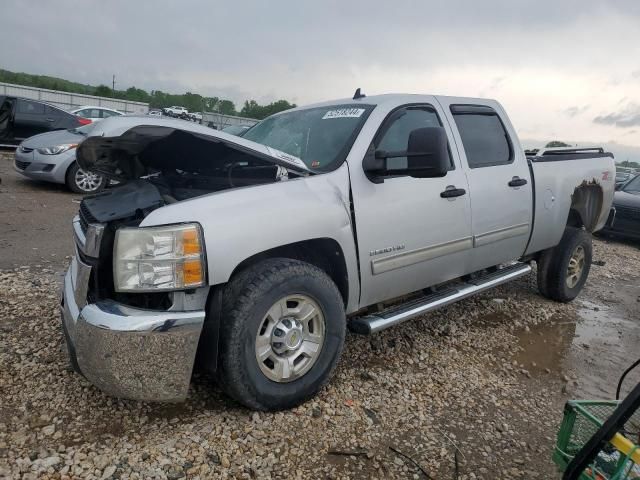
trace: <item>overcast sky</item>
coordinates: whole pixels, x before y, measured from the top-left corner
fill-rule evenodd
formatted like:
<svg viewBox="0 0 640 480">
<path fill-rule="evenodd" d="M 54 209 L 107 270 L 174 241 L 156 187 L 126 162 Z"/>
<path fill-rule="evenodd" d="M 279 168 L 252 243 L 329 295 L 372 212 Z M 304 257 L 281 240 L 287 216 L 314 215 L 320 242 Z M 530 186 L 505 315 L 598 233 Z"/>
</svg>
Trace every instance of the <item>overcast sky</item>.
<svg viewBox="0 0 640 480">
<path fill-rule="evenodd" d="M 186 91 L 230 98 L 239 105 L 248 97 L 263 102 L 284 98 L 299 104 L 350 96 L 358 86 L 367 94 L 395 92 L 428 93 L 497 98 L 505 106 L 522 139 L 542 142 L 553 139 L 585 143 L 609 143 L 622 156 L 640 157 L 640 0 L 548 0 L 386 1 L 324 1 L 298 0 L 219 2 L 207 0 L 185 1 L 2 0 L 2 26 L 0 30 L 0 68 L 56 76 L 91 84 L 111 84 L 111 74 L 116 73 L 116 88 L 138 87 L 180 93 Z M 637 147 L 630 149 L 615 144 Z"/>
</svg>

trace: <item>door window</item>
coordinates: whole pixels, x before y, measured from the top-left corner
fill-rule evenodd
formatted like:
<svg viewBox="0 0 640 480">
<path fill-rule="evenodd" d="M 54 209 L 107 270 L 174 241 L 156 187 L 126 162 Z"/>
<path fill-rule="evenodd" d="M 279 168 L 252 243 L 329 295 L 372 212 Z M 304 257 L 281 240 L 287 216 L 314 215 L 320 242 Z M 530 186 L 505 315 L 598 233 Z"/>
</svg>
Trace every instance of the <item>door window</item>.
<svg viewBox="0 0 640 480">
<path fill-rule="evenodd" d="M 113 116 L 119 115 L 118 113 L 107 110 L 101 110 L 102 115 L 102 118 L 107 118 Z"/>
<path fill-rule="evenodd" d="M 507 132 L 497 113 L 491 107 L 454 105 L 451 110 L 461 137 L 469 168 L 475 168 L 508 164 L 513 162 L 513 149 Z"/>
<path fill-rule="evenodd" d="M 30 114 L 44 114 L 45 108 L 45 104 L 38 102 L 19 99 L 18 102 L 17 109 L 19 113 Z"/>
<path fill-rule="evenodd" d="M 68 113 L 61 110 L 57 108 L 46 105 L 46 113 L 48 116 L 61 117 L 66 116 L 64 115 L 69 115 Z"/>
<path fill-rule="evenodd" d="M 381 135 L 376 145 L 377 149 L 388 151 L 402 151 L 407 149 L 409 136 L 413 130 L 425 127 L 440 127 L 441 124 L 436 112 L 428 107 L 404 107 L 392 113 L 383 126 L 379 135 Z M 387 169 L 402 169 L 407 168 L 408 164 L 407 157 L 387 158 Z"/>
<path fill-rule="evenodd" d="M 98 109 L 83 109 L 75 114 L 85 118 L 100 118 L 101 116 L 101 111 Z"/>
</svg>

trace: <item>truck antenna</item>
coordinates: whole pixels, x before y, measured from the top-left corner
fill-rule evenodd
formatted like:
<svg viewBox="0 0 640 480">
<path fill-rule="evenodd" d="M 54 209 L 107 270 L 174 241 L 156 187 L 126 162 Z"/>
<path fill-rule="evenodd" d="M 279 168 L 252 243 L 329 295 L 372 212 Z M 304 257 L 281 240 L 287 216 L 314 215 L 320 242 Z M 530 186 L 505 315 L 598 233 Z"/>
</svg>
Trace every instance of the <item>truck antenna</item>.
<svg viewBox="0 0 640 480">
<path fill-rule="evenodd" d="M 357 88 L 354 94 L 353 99 L 355 100 L 366 97 L 366 95 L 362 93 L 361 92 L 361 88 Z"/>
</svg>

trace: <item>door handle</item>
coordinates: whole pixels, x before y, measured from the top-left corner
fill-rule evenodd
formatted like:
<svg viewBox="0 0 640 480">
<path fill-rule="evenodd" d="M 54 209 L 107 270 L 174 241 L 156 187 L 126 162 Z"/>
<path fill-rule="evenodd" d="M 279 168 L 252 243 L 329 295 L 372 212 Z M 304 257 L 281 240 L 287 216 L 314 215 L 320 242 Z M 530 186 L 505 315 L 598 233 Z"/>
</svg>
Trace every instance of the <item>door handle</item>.
<svg viewBox="0 0 640 480">
<path fill-rule="evenodd" d="M 516 176 L 514 176 L 511 181 L 508 182 L 508 186 L 513 187 L 518 187 L 526 185 L 528 183 L 527 180 Z"/>
<path fill-rule="evenodd" d="M 46 121 L 48 122 L 52 122 L 56 119 L 52 118 L 46 118 Z"/>
<path fill-rule="evenodd" d="M 457 188 L 451 185 L 446 187 L 444 191 L 440 193 L 441 198 L 452 198 L 462 196 L 466 194 L 466 190 L 465 189 Z"/>
</svg>

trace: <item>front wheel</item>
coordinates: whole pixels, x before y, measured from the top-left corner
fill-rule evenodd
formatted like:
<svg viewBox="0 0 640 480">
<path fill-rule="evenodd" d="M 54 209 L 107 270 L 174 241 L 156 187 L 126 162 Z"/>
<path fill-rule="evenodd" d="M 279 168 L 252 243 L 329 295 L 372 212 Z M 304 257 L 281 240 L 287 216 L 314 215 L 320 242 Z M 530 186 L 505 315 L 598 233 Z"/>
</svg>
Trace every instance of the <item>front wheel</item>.
<svg viewBox="0 0 640 480">
<path fill-rule="evenodd" d="M 261 262 L 241 273 L 228 284 L 223 297 L 220 354 L 218 376 L 222 388 L 232 397 L 247 407 L 260 410 L 278 410 L 293 407 L 314 396 L 330 378 L 340 356 L 345 339 L 346 321 L 343 300 L 336 286 L 326 273 L 312 265 L 291 259 L 274 259 Z"/>
<path fill-rule="evenodd" d="M 106 185 L 107 181 L 103 176 L 90 172 L 81 169 L 75 161 L 69 168 L 66 175 L 66 186 L 75 193 L 85 194 L 96 193 L 103 189 Z"/>
<path fill-rule="evenodd" d="M 559 244 L 555 247 L 547 250 L 542 253 L 538 261 L 537 281 L 540 293 L 547 298 L 562 302 L 568 302 L 576 298 L 586 282 L 589 273 L 592 260 L 592 242 L 591 235 L 581 228 L 567 227 Z"/>
</svg>

